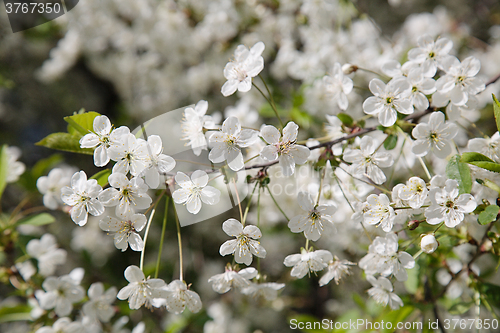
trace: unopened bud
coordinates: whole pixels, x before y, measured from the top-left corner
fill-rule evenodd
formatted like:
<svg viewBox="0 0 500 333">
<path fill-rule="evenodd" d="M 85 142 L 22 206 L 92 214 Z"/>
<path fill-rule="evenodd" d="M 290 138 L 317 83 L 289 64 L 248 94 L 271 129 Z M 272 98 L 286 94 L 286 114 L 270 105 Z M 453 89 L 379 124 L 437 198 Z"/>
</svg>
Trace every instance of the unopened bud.
<svg viewBox="0 0 500 333">
<path fill-rule="evenodd" d="M 430 234 L 423 237 L 422 237 L 420 245 L 422 250 L 423 251 L 428 254 L 433 253 L 438 247 L 438 243 L 434 235 Z"/>
<path fill-rule="evenodd" d="M 347 75 L 357 71 L 358 70 L 358 66 L 347 63 L 343 65 L 342 68 L 343 73 Z"/>
<path fill-rule="evenodd" d="M 419 220 L 411 220 L 408 222 L 408 226 L 409 230 L 414 230 L 419 226 L 420 222 Z"/>
</svg>

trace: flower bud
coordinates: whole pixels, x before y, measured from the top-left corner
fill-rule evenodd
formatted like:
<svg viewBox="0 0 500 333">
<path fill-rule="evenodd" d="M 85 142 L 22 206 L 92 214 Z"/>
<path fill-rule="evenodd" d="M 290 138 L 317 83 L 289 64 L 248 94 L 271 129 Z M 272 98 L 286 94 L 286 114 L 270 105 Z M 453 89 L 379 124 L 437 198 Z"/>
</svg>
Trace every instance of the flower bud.
<svg viewBox="0 0 500 333">
<path fill-rule="evenodd" d="M 437 248 L 438 247 L 438 243 L 434 235 L 431 234 L 423 236 L 420 244 L 421 248 L 424 252 L 429 254 L 434 252 Z"/>
<path fill-rule="evenodd" d="M 358 70 L 358 66 L 347 63 L 343 65 L 342 68 L 343 73 L 347 75 L 357 71 Z"/>
<path fill-rule="evenodd" d="M 409 230 L 414 230 L 418 227 L 421 222 L 422 221 L 416 220 L 411 220 L 408 222 L 408 226 Z"/>
</svg>

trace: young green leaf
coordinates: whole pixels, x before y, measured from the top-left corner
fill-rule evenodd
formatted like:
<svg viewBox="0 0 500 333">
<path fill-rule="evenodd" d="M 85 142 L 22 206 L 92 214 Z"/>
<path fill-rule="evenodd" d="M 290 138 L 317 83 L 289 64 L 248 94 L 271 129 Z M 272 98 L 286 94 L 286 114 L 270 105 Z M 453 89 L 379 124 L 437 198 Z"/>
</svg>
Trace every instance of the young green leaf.
<svg viewBox="0 0 500 333">
<path fill-rule="evenodd" d="M 46 213 L 41 213 L 41 214 L 29 216 L 22 219 L 17 222 L 17 224 L 25 224 L 35 226 L 40 226 L 48 224 L 55 222 L 55 218 L 50 214 Z"/>
<path fill-rule="evenodd" d="M 493 101 L 494 101 L 493 105 L 494 113 L 495 121 L 496 119 L 497 130 L 500 131 L 500 103 L 494 94 L 492 94 Z"/>
<path fill-rule="evenodd" d="M 81 136 L 85 135 L 93 131 L 93 122 L 96 117 L 101 115 L 99 113 L 92 111 L 88 112 L 75 114 L 71 116 L 64 117 L 64 119 L 68 124 L 68 133 L 77 135 L 77 132 Z"/>
<path fill-rule="evenodd" d="M 71 152 L 92 155 L 93 153 L 93 149 L 84 148 L 80 148 L 79 137 L 66 133 L 58 132 L 60 133 L 53 133 L 49 135 L 40 141 L 36 143 L 36 145 L 43 146 L 53 149 Z"/>
<path fill-rule="evenodd" d="M 478 162 L 482 161 L 487 162 L 495 162 L 488 157 L 482 154 L 475 152 L 466 152 L 464 153 L 463 153 L 460 159 L 460 162 L 467 163 Z"/>
<path fill-rule="evenodd" d="M 467 164 L 460 162 L 460 155 L 457 154 L 451 158 L 446 167 L 446 174 L 449 179 L 453 179 L 457 181 L 459 185 L 459 193 L 461 194 L 466 193 L 470 193 L 472 186 L 472 180 L 470 172 L 470 169 Z"/>
<path fill-rule="evenodd" d="M 345 126 L 350 127 L 352 126 L 354 122 L 352 117 L 349 115 L 345 113 L 341 113 L 337 114 L 338 119 L 345 125 Z"/>
<path fill-rule="evenodd" d="M 109 169 L 105 169 L 103 170 L 102 170 L 93 175 L 90 179 L 96 179 L 98 183 L 101 187 L 104 187 L 108 182 L 108 178 L 111 173 L 111 170 Z"/>
<path fill-rule="evenodd" d="M 397 141 L 398 139 L 396 135 L 390 134 L 392 135 L 387 136 L 387 137 L 384 142 L 384 148 L 387 150 L 391 150 L 395 148 L 397 144 Z"/>
<path fill-rule="evenodd" d="M 496 205 L 488 205 L 478 216 L 478 221 L 481 225 L 485 225 L 494 221 L 495 221 L 500 210 L 500 207 Z"/>
</svg>

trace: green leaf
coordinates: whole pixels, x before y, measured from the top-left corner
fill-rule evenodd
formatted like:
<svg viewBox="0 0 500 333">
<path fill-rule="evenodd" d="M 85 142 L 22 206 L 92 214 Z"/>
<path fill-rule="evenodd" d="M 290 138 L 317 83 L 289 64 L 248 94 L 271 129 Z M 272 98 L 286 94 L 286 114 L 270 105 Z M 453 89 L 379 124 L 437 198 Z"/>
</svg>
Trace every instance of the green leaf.
<svg viewBox="0 0 500 333">
<path fill-rule="evenodd" d="M 467 312 L 471 307 L 474 303 L 472 302 L 459 302 L 455 304 L 448 310 L 450 314 L 455 315 L 461 315 Z"/>
<path fill-rule="evenodd" d="M 397 144 L 397 141 L 398 139 L 396 135 L 390 134 L 392 135 L 387 136 L 387 137 L 384 142 L 384 148 L 387 150 L 391 150 L 395 148 Z"/>
<path fill-rule="evenodd" d="M 51 214 L 47 213 L 42 213 L 37 215 L 29 216 L 18 221 L 17 224 L 23 224 L 35 226 L 40 226 L 50 224 L 54 222 L 55 222 L 55 219 Z"/>
<path fill-rule="evenodd" d="M 6 182 L 8 167 L 8 160 L 7 145 L 3 145 L 0 149 L 0 199 L 2 195 L 7 183 Z"/>
<path fill-rule="evenodd" d="M 467 163 L 483 161 L 490 162 L 495 162 L 483 154 L 482 154 L 475 152 L 465 152 L 467 153 L 463 153 L 460 159 L 460 162 Z"/>
<path fill-rule="evenodd" d="M 482 225 L 484 225 L 492 222 L 496 220 L 500 210 L 500 207 L 496 205 L 489 205 L 479 214 L 478 218 L 478 222 Z"/>
<path fill-rule="evenodd" d="M 486 156 L 482 154 L 474 152 L 468 152 L 463 154 L 460 160 L 460 162 L 471 164 L 490 171 L 500 173 L 500 164 L 497 163 L 492 160 Z"/>
<path fill-rule="evenodd" d="M 30 314 L 31 310 L 31 307 L 27 305 L 16 305 L 18 306 L 8 307 L 4 307 L 0 308 L 0 323 L 15 321 L 23 321 L 30 320 L 32 319 Z"/>
<path fill-rule="evenodd" d="M 500 286 L 493 284 L 484 282 L 482 283 L 478 283 L 478 289 L 479 293 L 487 299 L 491 304 L 492 305 L 498 307 L 500 306 Z"/>
<path fill-rule="evenodd" d="M 312 119 L 311 115 L 307 112 L 300 109 L 294 106 L 291 110 L 290 114 L 290 118 L 302 128 L 306 128 L 305 129 L 309 128 L 312 121 Z"/>
<path fill-rule="evenodd" d="M 349 115 L 345 113 L 340 113 L 336 115 L 339 119 L 345 126 L 350 127 L 352 126 L 354 122 L 352 117 Z"/>
<path fill-rule="evenodd" d="M 95 111 L 87 112 L 82 113 L 83 109 L 79 113 L 71 116 L 64 117 L 64 119 L 68 124 L 68 133 L 72 134 L 77 135 L 77 133 L 81 136 L 88 134 L 89 132 L 93 132 L 93 122 L 96 117 L 101 115 Z"/>
<path fill-rule="evenodd" d="M 497 130 L 500 131 L 500 103 L 494 94 L 492 94 L 493 101 L 494 101 L 493 105 L 494 113 L 495 121 L 496 119 Z"/>
<path fill-rule="evenodd" d="M 383 329 L 382 332 L 387 333 L 392 333 L 394 332 L 394 328 L 397 327 L 397 323 L 402 322 L 413 312 L 415 308 L 412 306 L 406 305 L 396 310 L 389 312 L 382 317 L 378 321 L 382 320 L 386 322 L 391 322 L 392 324 L 392 328 L 390 329 Z"/>
<path fill-rule="evenodd" d="M 105 169 L 103 170 L 98 172 L 91 177 L 89 178 L 92 179 L 96 179 L 98 183 L 101 187 L 104 187 L 108 182 L 108 178 L 111 173 L 111 170 L 109 169 Z"/>
<path fill-rule="evenodd" d="M 80 148 L 79 137 L 66 133 L 58 132 L 60 133 L 53 133 L 49 135 L 40 141 L 35 144 L 41 146 L 53 149 L 71 152 L 92 155 L 93 153 L 93 149 L 84 148 Z"/>
<path fill-rule="evenodd" d="M 449 179 L 453 179 L 457 181 L 459 186 L 459 193 L 461 194 L 466 193 L 470 193 L 472 186 L 472 180 L 469 167 L 464 163 L 460 162 L 460 155 L 457 154 L 451 158 L 446 167 L 446 174 Z"/>
</svg>

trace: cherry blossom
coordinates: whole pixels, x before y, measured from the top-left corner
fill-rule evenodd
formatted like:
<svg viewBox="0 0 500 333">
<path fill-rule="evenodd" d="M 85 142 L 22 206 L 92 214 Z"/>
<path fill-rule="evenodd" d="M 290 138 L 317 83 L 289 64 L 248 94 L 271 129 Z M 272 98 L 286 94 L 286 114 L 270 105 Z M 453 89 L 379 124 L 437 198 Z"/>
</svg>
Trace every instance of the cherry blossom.
<svg viewBox="0 0 500 333">
<path fill-rule="evenodd" d="M 434 225 L 444 221 L 446 226 L 452 228 L 456 226 L 462 222 L 465 214 L 473 212 L 477 205 L 476 201 L 472 195 L 467 193 L 461 194 L 459 196 L 458 181 L 451 179 L 447 179 L 443 189 L 438 188 L 432 189 L 429 193 L 429 197 L 432 205 L 425 210 L 425 216 L 427 219 L 427 223 Z"/>
<path fill-rule="evenodd" d="M 300 214 L 294 217 L 287 223 L 292 232 L 298 233 L 299 232 L 304 232 L 305 237 L 313 241 L 317 241 L 321 236 L 325 228 L 329 228 L 333 231 L 336 231 L 333 221 L 332 215 L 335 213 L 336 207 L 332 204 L 315 206 L 312 196 L 308 193 L 304 192 L 299 192 L 297 200 L 300 206 L 307 214 Z"/>
<path fill-rule="evenodd" d="M 412 150 L 413 153 L 418 156 L 424 156 L 431 152 L 437 157 L 443 159 L 447 157 L 452 151 L 452 139 L 458 134 L 458 127 L 453 123 L 445 120 L 445 115 L 441 112 L 433 112 L 430 117 L 427 123 L 419 123 L 412 131 L 412 135 L 416 140 L 413 145 Z"/>
<path fill-rule="evenodd" d="M 284 288 L 286 284 L 282 283 L 269 282 L 267 283 L 251 283 L 249 287 L 244 288 L 242 291 L 243 294 L 248 295 L 252 297 L 257 298 L 261 297 L 268 301 L 276 299 L 278 295 L 278 291 Z"/>
<path fill-rule="evenodd" d="M 124 273 L 125 278 L 129 281 L 129 284 L 121 289 L 117 295 L 117 299 L 124 300 L 128 299 L 130 309 L 139 309 L 142 305 L 146 304 L 146 308 L 150 306 L 154 298 L 166 298 L 166 292 L 161 288 L 166 286 L 165 282 L 160 279 L 145 279 L 144 273 L 136 265 L 132 265 L 127 267 Z"/>
<path fill-rule="evenodd" d="M 329 251 L 325 250 L 320 250 L 309 252 L 304 249 L 303 248 L 300 254 L 296 254 L 288 255 L 284 260 L 284 265 L 288 267 L 293 267 L 291 271 L 291 275 L 298 278 L 302 278 L 311 271 L 311 272 L 315 272 L 320 271 L 327 267 L 329 262 L 333 260 L 333 256 Z"/>
<path fill-rule="evenodd" d="M 96 199 L 102 190 L 102 188 L 95 179 L 91 179 L 87 180 L 87 176 L 84 171 L 79 171 L 74 174 L 71 179 L 71 187 L 66 186 L 61 189 L 61 198 L 64 203 L 72 207 L 70 211 L 71 219 L 80 226 L 87 224 L 88 214 L 89 213 L 94 216 L 98 216 L 104 213 L 104 207 L 101 202 Z"/>
<path fill-rule="evenodd" d="M 100 202 L 107 207 L 112 207 L 116 206 L 116 215 L 122 215 L 133 214 L 136 209 L 145 209 L 149 207 L 152 202 L 151 197 L 147 194 L 148 186 L 145 184 L 143 179 L 135 177 L 129 180 L 124 174 L 117 172 L 111 174 L 108 178 L 108 182 L 112 187 L 106 189 L 100 193 L 98 197 Z"/>
<path fill-rule="evenodd" d="M 104 286 L 101 282 L 97 282 L 92 284 L 89 288 L 88 293 L 89 300 L 83 305 L 82 310 L 85 315 L 93 319 L 97 319 L 104 323 L 108 322 L 115 313 L 115 312 L 111 304 L 115 301 L 117 293 L 116 287 L 111 287 L 106 291 L 104 290 Z"/>
<path fill-rule="evenodd" d="M 81 322 L 73 322 L 70 318 L 66 317 L 58 318 L 51 327 L 47 326 L 40 327 L 35 333 L 86 333 L 86 329 Z"/>
<path fill-rule="evenodd" d="M 333 278 L 337 285 L 338 285 L 343 276 L 350 275 L 350 266 L 354 265 L 356 264 L 352 262 L 347 260 L 339 260 L 335 255 L 334 260 L 332 260 L 328 263 L 327 272 L 323 275 L 319 281 L 319 285 L 322 286 L 327 285 Z"/>
<path fill-rule="evenodd" d="M 189 141 L 185 144 L 190 146 L 196 156 L 200 155 L 202 150 L 207 150 L 207 141 L 203 129 L 210 125 L 214 126 L 211 116 L 206 115 L 208 108 L 208 102 L 204 100 L 200 100 L 195 106 L 194 108 L 189 107 L 184 110 L 183 118 L 181 124 L 182 136 L 181 140 Z"/>
<path fill-rule="evenodd" d="M 434 252 L 438 247 L 438 243 L 434 235 L 433 234 L 429 234 L 424 236 L 423 236 L 420 243 L 420 246 L 423 252 L 430 254 Z"/>
<path fill-rule="evenodd" d="M 367 202 L 366 212 L 364 212 L 363 217 L 364 222 L 371 225 L 380 225 L 385 232 L 390 232 L 392 229 L 394 223 L 395 215 L 394 209 L 390 205 L 390 200 L 384 193 L 378 195 L 372 194 L 369 195 L 366 202 Z"/>
<path fill-rule="evenodd" d="M 70 168 L 55 168 L 50 171 L 48 175 L 46 176 L 39 177 L 36 184 L 38 189 L 43 195 L 43 202 L 46 207 L 52 210 L 56 209 L 64 204 L 61 198 L 61 189 L 65 186 L 69 185 L 71 177 L 75 172 Z"/>
<path fill-rule="evenodd" d="M 196 313 L 200 311 L 202 307 L 202 303 L 200 297 L 195 291 L 189 290 L 185 282 L 178 280 L 174 280 L 168 285 L 166 295 L 166 306 L 168 311 L 178 314 L 182 313 L 186 306 L 192 313 Z"/>
<path fill-rule="evenodd" d="M 220 191 L 212 186 L 207 186 L 209 178 L 206 172 L 201 170 L 197 170 L 192 173 L 191 178 L 182 172 L 178 172 L 175 177 L 175 180 L 181 188 L 173 192 L 172 197 L 175 203 L 180 204 L 186 204 L 189 213 L 196 214 L 201 210 L 202 202 L 209 205 L 214 205 L 218 203 L 220 199 Z"/>
<path fill-rule="evenodd" d="M 257 276 L 258 273 L 256 269 L 252 267 L 248 267 L 239 271 L 235 271 L 230 268 L 226 268 L 225 272 L 213 276 L 207 281 L 212 284 L 213 290 L 221 294 L 226 293 L 234 287 L 236 289 L 241 289 L 250 286 L 250 282 L 249 280 Z"/>
<path fill-rule="evenodd" d="M 254 255 L 261 258 L 265 258 L 266 254 L 266 250 L 261 246 L 258 240 L 262 237 L 262 233 L 258 227 L 251 225 L 243 226 L 238 220 L 230 218 L 224 222 L 222 228 L 227 235 L 236 237 L 236 239 L 227 241 L 221 245 L 219 252 L 223 256 L 234 253 L 235 262 L 247 264 L 247 266 L 251 264 Z"/>
<path fill-rule="evenodd" d="M 417 177 L 412 177 L 407 181 L 406 185 L 403 185 L 397 192 L 400 198 L 407 201 L 410 207 L 415 208 L 413 209 L 419 208 L 423 205 L 428 195 L 428 191 L 425 182 L 421 178 Z"/>
<path fill-rule="evenodd" d="M 132 133 L 122 136 L 119 143 L 110 147 L 108 151 L 110 159 L 117 162 L 113 167 L 112 172 L 115 173 L 120 173 L 127 174 L 129 171 L 133 176 L 137 176 L 147 168 L 148 164 L 148 153 L 146 141 L 140 138 L 136 138 Z"/>
<path fill-rule="evenodd" d="M 278 159 L 283 174 L 287 177 L 292 175 L 295 171 L 295 164 L 305 164 L 310 154 L 310 150 L 304 146 L 296 144 L 297 136 L 299 127 L 293 122 L 289 122 L 283 130 L 283 137 L 280 133 L 274 126 L 267 125 L 262 128 L 261 135 L 269 145 L 263 148 L 260 153 L 261 157 L 270 162 Z"/>
<path fill-rule="evenodd" d="M 67 254 L 65 250 L 57 247 L 56 239 L 53 235 L 46 233 L 39 239 L 41 240 L 35 239 L 30 240 L 26 246 L 26 250 L 27 254 L 34 258 L 38 259 L 38 270 L 40 274 L 44 276 L 48 276 L 54 274 L 57 265 L 61 265 L 65 263 Z"/>
<path fill-rule="evenodd" d="M 261 55 L 264 50 L 265 46 L 263 42 L 258 42 L 250 49 L 243 45 L 239 45 L 235 51 L 234 55 L 235 59 L 227 63 L 224 69 L 224 76 L 227 80 L 224 84 L 221 89 L 222 94 L 226 97 L 233 94 L 237 90 L 241 92 L 248 92 L 251 88 L 252 82 L 252 78 L 258 75 L 264 69 L 264 61 Z"/>
<path fill-rule="evenodd" d="M 369 274 L 366 278 L 372 285 L 373 287 L 368 290 L 368 293 L 376 302 L 385 306 L 389 305 L 392 310 L 396 310 L 403 306 L 403 302 L 399 296 L 392 292 L 393 288 L 392 283 L 386 278 L 381 276 L 377 279 Z"/>
<path fill-rule="evenodd" d="M 410 114 L 414 112 L 414 110 L 410 96 L 412 91 L 412 87 L 406 78 L 394 78 L 387 85 L 378 79 L 372 79 L 369 84 L 369 89 L 375 96 L 370 97 L 363 102 L 363 109 L 366 114 L 377 116 L 380 124 L 386 127 L 392 126 L 396 121 L 398 112 L 405 114 Z"/>
<path fill-rule="evenodd" d="M 118 219 L 110 216 L 102 218 L 99 222 L 99 227 L 103 230 L 114 234 L 114 244 L 116 248 L 126 252 L 129 244 L 132 250 L 137 251 L 142 251 L 144 247 L 144 243 L 139 234 L 138 233 L 145 227 L 147 220 L 145 215 L 140 214 L 127 213 L 123 215 L 118 215 Z"/>
<path fill-rule="evenodd" d="M 234 117 L 229 117 L 223 122 L 221 131 L 213 133 L 209 138 L 209 142 L 212 147 L 208 157 L 214 163 L 220 163 L 227 160 L 229 168 L 234 171 L 238 171 L 244 167 L 244 163 L 243 156 L 241 152 L 241 148 L 245 148 L 255 143 L 258 138 L 258 131 L 247 129 L 242 130 L 239 120 Z"/>
<path fill-rule="evenodd" d="M 123 137 L 131 133 L 128 127 L 123 126 L 113 130 L 109 118 L 105 116 L 96 116 L 93 121 L 93 126 L 94 132 L 87 134 L 80 139 L 80 144 L 81 148 L 95 148 L 93 153 L 94 159 L 94 164 L 99 167 L 105 166 L 110 160 L 109 151 L 110 147 L 120 145 Z"/>
<path fill-rule="evenodd" d="M 351 163 L 350 169 L 354 176 L 358 176 L 367 175 L 375 184 L 381 184 L 386 181 L 386 177 L 384 173 L 380 168 L 383 167 L 390 167 L 394 162 L 391 154 L 384 152 L 377 152 L 377 142 L 369 136 L 364 136 L 359 143 L 359 149 L 346 148 L 343 155 L 344 161 Z"/>
<path fill-rule="evenodd" d="M 347 95 L 352 91 L 353 87 L 353 82 L 349 77 L 345 76 L 342 70 L 340 63 L 336 62 L 333 67 L 331 75 L 327 75 L 323 77 L 323 81 L 327 95 L 334 101 L 338 104 L 338 107 L 342 110 L 346 110 L 348 106 L 348 102 Z"/>
<path fill-rule="evenodd" d="M 140 174 L 145 176 L 145 182 L 150 188 L 155 189 L 160 185 L 160 177 L 170 171 L 175 167 L 176 163 L 174 159 L 170 156 L 166 155 L 162 153 L 163 149 L 162 141 L 160 137 L 156 135 L 150 135 L 147 140 L 148 158 L 145 160 L 149 163 L 144 171 Z"/>
<path fill-rule="evenodd" d="M 442 69 L 445 65 L 445 61 L 451 57 L 449 54 L 454 44 L 447 38 L 438 38 L 435 42 L 433 37 L 427 34 L 418 38 L 417 45 L 419 46 L 408 51 L 408 59 L 421 65 L 424 76 L 428 77 L 432 77 L 436 74 L 437 68 Z"/>
</svg>

